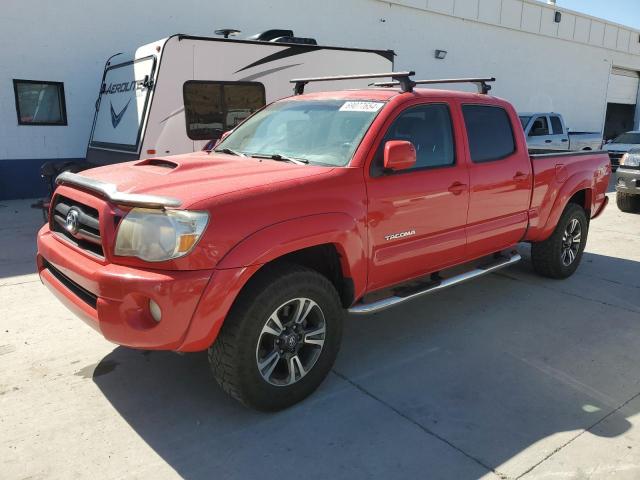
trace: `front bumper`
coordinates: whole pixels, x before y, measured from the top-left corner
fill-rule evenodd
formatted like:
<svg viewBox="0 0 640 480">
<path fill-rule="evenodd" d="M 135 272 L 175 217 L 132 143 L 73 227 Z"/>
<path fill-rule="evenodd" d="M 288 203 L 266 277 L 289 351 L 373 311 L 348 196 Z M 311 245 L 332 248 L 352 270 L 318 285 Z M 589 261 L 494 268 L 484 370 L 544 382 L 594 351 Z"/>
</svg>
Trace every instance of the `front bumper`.
<svg viewBox="0 0 640 480">
<path fill-rule="evenodd" d="M 115 343 L 136 348 L 149 349 L 179 350 L 186 337 L 197 307 L 213 276 L 213 270 L 175 271 L 146 270 L 113 264 L 101 264 L 62 243 L 46 225 L 39 231 L 37 262 L 41 280 L 63 304 L 106 338 Z M 154 321 L 149 309 L 150 299 L 158 304 L 162 312 L 161 322 Z"/>
<path fill-rule="evenodd" d="M 616 176 L 616 191 L 623 193 L 634 194 L 640 195 L 640 169 L 636 169 L 621 167 L 617 169 Z"/>
</svg>

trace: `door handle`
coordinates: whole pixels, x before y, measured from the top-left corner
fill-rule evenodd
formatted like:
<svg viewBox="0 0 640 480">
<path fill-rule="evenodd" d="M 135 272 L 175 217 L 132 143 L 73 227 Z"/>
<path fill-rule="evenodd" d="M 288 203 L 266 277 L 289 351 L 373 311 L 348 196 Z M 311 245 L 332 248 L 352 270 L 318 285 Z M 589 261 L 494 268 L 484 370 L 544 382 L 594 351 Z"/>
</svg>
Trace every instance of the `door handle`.
<svg viewBox="0 0 640 480">
<path fill-rule="evenodd" d="M 568 142 L 568 139 L 563 139 L 560 141 L 564 142 Z"/>
<path fill-rule="evenodd" d="M 454 182 L 447 190 L 455 195 L 459 195 L 464 192 L 467 188 L 467 185 L 460 182 Z"/>
<path fill-rule="evenodd" d="M 519 171 L 514 175 L 513 180 L 518 181 L 523 181 L 527 179 L 528 179 L 528 175 L 525 173 Z"/>
<path fill-rule="evenodd" d="M 552 140 L 545 140 L 545 143 L 549 144 L 547 143 L 552 143 Z"/>
</svg>

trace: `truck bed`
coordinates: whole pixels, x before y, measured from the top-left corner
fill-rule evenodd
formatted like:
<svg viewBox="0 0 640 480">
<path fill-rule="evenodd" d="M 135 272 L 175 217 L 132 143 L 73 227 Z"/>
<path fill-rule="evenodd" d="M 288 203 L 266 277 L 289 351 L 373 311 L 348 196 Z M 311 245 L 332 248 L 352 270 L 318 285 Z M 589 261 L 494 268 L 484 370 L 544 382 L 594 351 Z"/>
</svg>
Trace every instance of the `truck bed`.
<svg viewBox="0 0 640 480">
<path fill-rule="evenodd" d="M 594 217 L 600 212 L 606 201 L 606 194 L 610 169 L 610 162 L 607 152 L 601 151 L 566 152 L 553 152 L 537 150 L 530 151 L 530 156 L 534 177 L 529 215 L 530 223 L 525 239 L 529 241 L 538 241 L 547 237 L 557 222 L 563 208 L 556 208 L 556 205 L 564 205 L 569 199 L 571 192 L 578 191 L 583 192 L 585 203 L 590 205 L 590 216 Z"/>
</svg>

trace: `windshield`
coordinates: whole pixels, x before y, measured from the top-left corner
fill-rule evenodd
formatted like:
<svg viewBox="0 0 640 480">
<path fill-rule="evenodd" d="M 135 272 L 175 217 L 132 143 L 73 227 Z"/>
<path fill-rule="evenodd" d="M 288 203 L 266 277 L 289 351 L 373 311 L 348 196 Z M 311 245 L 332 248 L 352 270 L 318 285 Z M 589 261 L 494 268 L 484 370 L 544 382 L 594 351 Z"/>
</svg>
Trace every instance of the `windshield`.
<svg viewBox="0 0 640 480">
<path fill-rule="evenodd" d="M 216 151 L 225 150 L 245 155 L 278 156 L 304 160 L 314 163 L 336 166 L 344 166 L 348 164 L 356 149 L 384 102 L 337 100 L 313 100 L 303 101 L 291 100 L 274 103 L 248 119 L 238 127 L 216 147 Z"/>
<path fill-rule="evenodd" d="M 640 133 L 627 132 L 615 138 L 611 143 L 624 144 L 640 144 Z"/>
<path fill-rule="evenodd" d="M 520 116 L 519 118 L 521 122 L 523 130 L 524 129 L 525 129 L 531 118 L 531 116 Z"/>
</svg>

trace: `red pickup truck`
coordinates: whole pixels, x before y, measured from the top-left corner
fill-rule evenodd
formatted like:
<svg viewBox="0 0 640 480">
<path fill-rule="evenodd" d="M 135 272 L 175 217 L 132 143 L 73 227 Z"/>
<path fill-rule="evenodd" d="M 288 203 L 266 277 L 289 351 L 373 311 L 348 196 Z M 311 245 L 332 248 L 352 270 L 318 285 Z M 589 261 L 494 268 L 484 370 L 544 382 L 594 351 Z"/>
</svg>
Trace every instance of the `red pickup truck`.
<svg viewBox="0 0 640 480">
<path fill-rule="evenodd" d="M 248 118 L 209 152 L 149 159 L 60 175 L 52 203 L 49 223 L 39 231 L 37 262 L 42 281 L 69 308 L 111 342 L 135 348 L 186 352 L 207 350 L 215 378 L 228 393 L 250 407 L 275 411 L 299 401 L 314 391 L 331 369 L 340 346 L 342 323 L 346 311 L 356 314 L 375 312 L 511 264 L 521 258 L 514 249 L 518 242 L 531 242 L 533 269 L 549 278 L 566 278 L 577 269 L 587 238 L 589 222 L 604 210 L 611 165 L 605 152 L 529 154 L 518 114 L 508 102 L 488 95 L 485 81 L 480 93 L 413 88 L 417 84 L 405 73 L 393 75 L 399 82 L 358 90 L 303 94 L 304 85 L 316 78 L 297 81 L 297 95 L 275 102 Z"/>
</svg>

